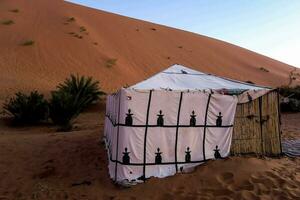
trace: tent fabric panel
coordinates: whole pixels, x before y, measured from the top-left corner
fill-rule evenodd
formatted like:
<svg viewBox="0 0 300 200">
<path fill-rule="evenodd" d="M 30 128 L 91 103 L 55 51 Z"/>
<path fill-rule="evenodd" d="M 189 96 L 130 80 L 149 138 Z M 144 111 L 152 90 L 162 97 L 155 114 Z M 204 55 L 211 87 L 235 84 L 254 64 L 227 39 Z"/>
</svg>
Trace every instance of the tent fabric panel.
<svg viewBox="0 0 300 200">
<path fill-rule="evenodd" d="M 203 136 L 204 128 L 202 127 L 185 127 L 179 129 L 178 140 L 177 154 L 178 156 L 178 162 L 185 162 L 187 154 L 191 154 L 190 159 L 191 162 L 202 161 L 204 160 L 203 153 L 202 154 L 203 146 Z"/>
<path fill-rule="evenodd" d="M 119 145 L 119 147 L 118 160 L 123 162 L 124 152 L 126 152 L 125 147 L 129 153 L 130 159 L 130 163 L 141 163 L 141 160 L 143 160 L 143 156 L 144 136 L 145 128 L 141 127 L 130 127 L 120 126 Z"/>
<path fill-rule="evenodd" d="M 152 128 L 151 126 L 148 130 L 147 141 L 146 158 L 146 162 L 149 163 L 155 163 L 155 159 L 158 148 L 160 149 L 162 160 L 162 162 L 170 162 L 174 163 L 175 161 L 175 136 L 176 128 L 153 127 Z"/>
<path fill-rule="evenodd" d="M 215 158 L 215 154 L 216 146 L 218 146 L 218 148 L 219 152 L 222 157 L 223 158 L 228 156 L 230 152 L 231 143 L 232 139 L 232 135 L 233 127 L 223 129 L 214 127 L 210 127 L 208 128 L 207 129 L 207 133 L 205 139 L 205 153 L 206 159 L 213 159 Z"/>
<path fill-rule="evenodd" d="M 158 91 L 153 91 L 150 108 L 149 115 L 149 124 L 152 125 L 157 125 L 158 116 L 160 113 L 161 110 L 162 112 L 162 117 L 164 125 L 176 125 L 177 121 L 177 116 L 179 101 L 180 93 L 176 92 L 164 91 L 156 90 Z"/>
<path fill-rule="evenodd" d="M 191 120 L 194 110 L 194 117 L 196 124 L 204 124 L 206 107 L 207 102 L 209 94 L 198 91 L 194 91 L 192 92 L 184 93 L 182 100 L 181 114 L 180 119 L 180 125 L 190 125 Z"/>
<path fill-rule="evenodd" d="M 143 156 L 144 128 L 136 127 L 129 127 L 121 126 L 120 129 L 118 154 L 118 158 L 117 161 L 119 161 L 118 168 L 117 176 L 117 180 L 122 180 L 127 179 L 129 180 L 136 179 L 142 176 L 143 174 L 142 164 Z M 129 159 L 130 164 L 134 164 L 132 165 L 128 165 L 124 162 L 126 162 L 126 154 L 129 156 L 130 160 Z"/>
<path fill-rule="evenodd" d="M 146 161 L 145 178 L 153 177 L 151 176 L 162 178 L 176 173 L 175 167 L 174 162 L 175 164 L 175 128 L 149 127 L 147 136 L 146 157 Z M 161 163 L 171 163 L 167 165 L 163 164 L 156 164 L 156 159 L 161 155 Z M 158 150 L 159 147 L 159 152 Z"/>
<path fill-rule="evenodd" d="M 132 90 L 120 90 L 122 91 L 121 100 L 120 121 L 121 125 L 126 123 L 126 117 L 127 117 L 129 113 L 129 108 L 131 113 L 132 123 L 134 125 L 145 125 L 146 121 L 147 103 L 148 103 L 149 91 L 145 92 L 136 92 Z"/>
<path fill-rule="evenodd" d="M 207 125 L 217 125 L 217 120 L 219 115 L 221 115 L 222 126 L 228 126 L 233 125 L 234 121 L 234 119 L 237 103 L 237 97 L 235 96 L 224 95 L 218 94 L 213 94 L 215 95 L 211 95 L 211 98 L 210 103 L 208 108 L 208 112 Z"/>
</svg>

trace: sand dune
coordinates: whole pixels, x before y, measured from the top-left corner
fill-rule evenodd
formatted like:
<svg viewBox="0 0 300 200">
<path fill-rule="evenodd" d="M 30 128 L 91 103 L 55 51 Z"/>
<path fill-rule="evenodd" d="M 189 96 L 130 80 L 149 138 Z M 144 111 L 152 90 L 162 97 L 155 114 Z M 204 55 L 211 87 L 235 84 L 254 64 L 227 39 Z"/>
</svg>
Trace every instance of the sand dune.
<svg viewBox="0 0 300 200">
<path fill-rule="evenodd" d="M 0 0 L 0 102 L 8 95 L 19 90 L 28 91 L 34 89 L 47 93 L 72 72 L 92 76 L 99 80 L 105 91 L 113 91 L 123 85 L 136 83 L 174 63 L 179 63 L 205 72 L 265 85 L 275 86 L 299 83 L 300 71 L 283 63 L 222 41 L 188 32 L 88 8 L 58 0 Z M 76 122 L 74 131 L 67 133 L 56 132 L 56 128 L 49 124 L 32 127 L 8 127 L 2 119 L 0 123 L 0 199 L 132 199 L 214 199 L 300 199 L 300 169 L 300 160 L 285 157 L 278 159 L 247 157 L 232 157 L 224 160 L 212 161 L 198 167 L 194 173 L 178 175 L 164 179 L 153 179 L 129 189 L 117 188 L 108 177 L 106 152 L 100 142 L 103 132 L 103 103 L 100 108 L 82 114 Z M 298 138 L 300 133 L 297 125 L 298 115 L 288 115 L 284 120 L 285 138 Z"/>
<path fill-rule="evenodd" d="M 272 59 L 222 41 L 181 30 L 121 16 L 73 4 L 59 0 L 1 0 L 0 5 L 0 70 L 0 99 L 18 90 L 26 90 L 38 89 L 45 93 L 53 89 L 57 83 L 61 81 L 71 73 L 76 73 L 93 76 L 100 81 L 105 91 L 112 91 L 126 84 L 133 84 L 146 78 L 175 63 L 186 65 L 201 71 L 265 85 L 276 86 L 288 84 L 293 67 Z M 292 84 L 299 83 L 299 73 L 295 73 Z"/>
</svg>

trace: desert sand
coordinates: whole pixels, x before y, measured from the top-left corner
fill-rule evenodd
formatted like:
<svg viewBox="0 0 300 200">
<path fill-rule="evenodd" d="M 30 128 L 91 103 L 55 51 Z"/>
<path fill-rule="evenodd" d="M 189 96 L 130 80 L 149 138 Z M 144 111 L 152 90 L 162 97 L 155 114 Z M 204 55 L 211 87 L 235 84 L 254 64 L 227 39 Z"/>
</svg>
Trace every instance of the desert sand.
<svg viewBox="0 0 300 200">
<path fill-rule="evenodd" d="M 145 79 L 175 63 L 182 64 L 200 71 L 245 81 L 250 81 L 259 84 L 277 87 L 275 86 L 300 83 L 300 69 L 296 71 L 294 67 L 226 42 L 189 32 L 122 16 L 77 5 L 59 0 L 0 0 L 0 87 L 0 99 L 4 99 L 18 90 L 27 91 L 36 89 L 46 93 L 54 89 L 56 85 L 72 73 L 92 76 L 101 82 L 102 88 L 108 92 L 114 91 L 125 85 L 131 85 Z"/>
<path fill-rule="evenodd" d="M 101 142 L 103 135 L 104 102 L 83 113 L 75 122 L 75 129 L 71 132 L 56 132 L 56 127 L 48 124 L 32 127 L 8 127 L 9 121 L 1 119 L 0 130 L 0 196 L 0 200 L 15 199 L 88 199 L 92 200 L 101 199 L 224 199 L 244 199 L 248 200 L 259 199 L 279 199 L 300 199 L 300 159 L 284 157 L 275 158 L 248 156 L 238 157 L 229 157 L 223 160 L 213 160 L 197 167 L 195 171 L 187 174 L 180 174 L 162 179 L 152 178 L 144 183 L 128 188 L 122 188 L 113 184 L 108 175 L 107 156 L 104 146 Z M 283 114 L 283 139 L 290 138 L 300 138 L 300 128 L 295 126 L 295 121 L 299 120 L 300 114 Z"/>
</svg>

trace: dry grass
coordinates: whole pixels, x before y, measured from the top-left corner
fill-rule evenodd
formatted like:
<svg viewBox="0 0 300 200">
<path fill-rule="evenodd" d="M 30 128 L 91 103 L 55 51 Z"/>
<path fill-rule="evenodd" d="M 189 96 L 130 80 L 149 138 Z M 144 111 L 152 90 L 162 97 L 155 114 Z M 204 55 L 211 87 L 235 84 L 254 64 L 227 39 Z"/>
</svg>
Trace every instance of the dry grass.
<svg viewBox="0 0 300 200">
<path fill-rule="evenodd" d="M 23 41 L 22 46 L 29 46 L 34 45 L 35 42 L 32 40 L 28 40 L 24 42 Z"/>
<path fill-rule="evenodd" d="M 116 66 L 117 59 L 113 58 L 114 59 L 108 59 L 106 62 L 106 67 L 110 68 L 114 66 L 115 64 Z"/>
<path fill-rule="evenodd" d="M 88 30 L 83 26 L 80 27 L 80 32 L 84 32 Z"/>
<path fill-rule="evenodd" d="M 6 20 L 1 23 L 4 25 L 9 25 L 14 24 L 14 21 L 12 20 Z"/>
<path fill-rule="evenodd" d="M 263 67 L 258 68 L 262 71 L 267 72 L 269 72 L 269 70 Z"/>
<path fill-rule="evenodd" d="M 75 33 L 71 35 L 73 35 L 73 36 L 79 39 L 82 39 L 84 37 L 80 35 L 79 35 Z"/>
<path fill-rule="evenodd" d="M 69 22 L 73 22 L 77 20 L 73 17 L 69 17 L 67 21 Z"/>
<path fill-rule="evenodd" d="M 12 12 L 17 13 L 21 11 L 18 9 L 13 9 L 9 11 Z"/>
</svg>

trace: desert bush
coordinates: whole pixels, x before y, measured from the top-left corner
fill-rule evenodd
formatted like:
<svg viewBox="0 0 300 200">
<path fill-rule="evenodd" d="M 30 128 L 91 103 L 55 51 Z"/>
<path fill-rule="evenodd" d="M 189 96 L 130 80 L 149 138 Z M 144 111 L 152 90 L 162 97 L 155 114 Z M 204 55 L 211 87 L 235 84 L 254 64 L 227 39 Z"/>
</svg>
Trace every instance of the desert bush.
<svg viewBox="0 0 300 200">
<path fill-rule="evenodd" d="M 60 130 L 64 131 L 68 131 L 72 129 L 72 123 L 74 119 L 78 116 L 83 109 L 84 108 L 83 104 L 80 100 L 79 95 L 75 95 L 75 96 L 67 92 L 63 91 L 53 91 L 51 94 L 51 98 L 49 104 L 49 116 L 54 124 L 60 126 Z"/>
<path fill-rule="evenodd" d="M 14 24 L 14 21 L 12 20 L 6 20 L 1 23 L 4 25 L 9 25 Z"/>
<path fill-rule="evenodd" d="M 19 92 L 15 94 L 15 97 L 10 98 L 8 102 L 5 102 L 3 106 L 4 112 L 12 116 L 13 116 L 15 122 L 27 124 L 28 123 L 34 123 L 47 119 L 48 111 L 48 104 L 43 95 L 37 92 L 38 91 L 34 91 L 29 94 L 29 95 Z"/>
<path fill-rule="evenodd" d="M 80 32 L 83 32 L 88 30 L 83 26 L 80 27 Z"/>
<path fill-rule="evenodd" d="M 86 106 L 87 106 L 96 101 L 99 100 L 100 96 L 105 94 L 104 92 L 100 90 L 99 83 L 98 81 L 94 81 L 91 77 L 80 76 L 71 74 L 69 78 L 68 78 L 62 83 L 57 86 L 58 91 L 63 91 L 67 93 L 69 93 L 74 96 L 79 95 L 80 100 L 84 101 Z"/>
<path fill-rule="evenodd" d="M 300 100 L 295 99 L 291 98 L 290 98 L 288 102 L 282 102 L 280 103 L 280 107 L 282 112 L 300 112 Z"/>
<path fill-rule="evenodd" d="M 10 10 L 11 12 L 18 13 L 19 11 L 19 9 L 14 9 Z"/>
<path fill-rule="evenodd" d="M 21 44 L 24 46 L 29 46 L 34 44 L 34 41 L 32 40 L 28 40 L 24 42 Z"/>
<path fill-rule="evenodd" d="M 287 87 L 287 86 L 279 88 L 279 92 L 282 96 L 286 97 L 291 96 L 291 97 L 296 99 L 299 100 L 300 100 L 300 85 L 293 87 Z"/>
<path fill-rule="evenodd" d="M 52 96 L 50 100 L 49 107 L 50 112 L 49 115 L 53 122 L 61 127 L 61 130 L 66 131 L 72 129 L 72 122 L 83 110 L 85 108 L 94 102 L 99 101 L 100 96 L 106 94 L 100 90 L 99 83 L 98 81 L 93 81 L 92 77 L 78 76 L 72 75 L 62 83 L 57 86 L 57 90 L 51 93 Z"/>
<path fill-rule="evenodd" d="M 300 86 L 297 86 L 293 87 L 283 87 L 279 88 L 279 92 L 281 96 L 286 97 L 288 97 L 288 101 L 286 102 L 281 102 L 280 107 L 281 107 L 281 111 L 286 112 L 300 112 Z"/>
<path fill-rule="evenodd" d="M 80 35 L 79 35 L 75 33 L 75 34 L 72 35 L 75 37 L 81 39 L 84 37 Z"/>
<path fill-rule="evenodd" d="M 75 18 L 73 17 L 69 17 L 67 21 L 70 22 L 76 21 L 75 20 Z"/>
<path fill-rule="evenodd" d="M 108 59 L 106 62 L 106 67 L 110 68 L 114 66 L 115 64 L 116 66 L 117 59 L 113 58 L 114 59 Z"/>
<path fill-rule="evenodd" d="M 269 72 L 269 70 L 263 67 L 258 68 L 262 71 L 267 72 Z"/>
</svg>

